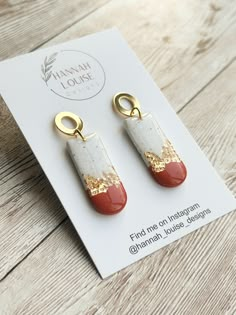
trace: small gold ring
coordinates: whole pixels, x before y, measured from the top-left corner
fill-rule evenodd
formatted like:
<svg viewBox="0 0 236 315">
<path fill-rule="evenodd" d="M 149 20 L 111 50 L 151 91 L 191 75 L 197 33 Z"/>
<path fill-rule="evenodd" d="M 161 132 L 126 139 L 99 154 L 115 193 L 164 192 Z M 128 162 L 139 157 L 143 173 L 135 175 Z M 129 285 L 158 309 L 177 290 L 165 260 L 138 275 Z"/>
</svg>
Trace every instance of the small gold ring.
<svg viewBox="0 0 236 315">
<path fill-rule="evenodd" d="M 57 114 L 55 118 L 55 124 L 58 129 L 62 132 L 68 135 L 72 135 L 73 136 L 77 134 L 77 133 L 81 134 L 81 131 L 83 127 L 83 121 L 76 115 L 70 112 L 61 112 Z M 62 120 L 62 119 L 67 118 L 70 119 L 74 124 L 75 122 L 75 128 L 69 128 L 63 125 Z"/>
<path fill-rule="evenodd" d="M 131 114 L 130 115 L 131 117 L 135 115 L 134 112 L 137 111 L 139 118 L 140 119 L 142 119 L 142 114 L 139 108 L 135 107 L 131 110 Z"/>
<path fill-rule="evenodd" d="M 125 116 L 131 117 L 134 116 L 134 113 L 135 109 L 138 113 L 140 119 L 142 117 L 140 109 L 140 105 L 138 99 L 131 95 L 127 93 L 117 93 L 113 98 L 113 104 L 115 108 L 117 111 Z M 121 105 L 121 100 L 124 99 L 128 101 L 131 105 L 131 109 L 128 109 L 124 107 Z"/>
</svg>

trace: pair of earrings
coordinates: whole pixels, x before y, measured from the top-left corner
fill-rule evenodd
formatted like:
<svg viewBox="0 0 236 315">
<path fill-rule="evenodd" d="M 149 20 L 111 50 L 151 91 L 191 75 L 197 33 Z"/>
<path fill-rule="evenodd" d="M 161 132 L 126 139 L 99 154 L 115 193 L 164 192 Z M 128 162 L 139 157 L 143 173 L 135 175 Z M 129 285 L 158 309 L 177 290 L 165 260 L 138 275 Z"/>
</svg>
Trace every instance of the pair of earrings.
<svg viewBox="0 0 236 315">
<path fill-rule="evenodd" d="M 118 213 L 125 207 L 127 200 L 127 195 L 122 183 L 113 166 L 107 154 L 100 137 L 95 133 L 85 136 L 82 134 L 83 122 L 77 115 L 69 112 L 62 112 L 56 115 L 55 120 L 56 127 L 62 132 L 75 138 L 67 140 L 67 148 L 76 168 L 87 193 L 96 210 L 100 213 L 108 215 Z M 177 154 L 169 140 L 166 137 L 156 121 L 150 113 L 141 113 L 139 102 L 134 96 L 126 93 L 118 93 L 113 98 L 113 105 L 116 111 L 122 115 L 128 117 L 124 122 L 125 128 L 133 143 L 142 157 L 150 172 L 156 182 L 165 187 L 175 187 L 181 184 L 185 179 L 187 174 L 186 167 Z M 67 128 L 62 122 L 63 118 L 68 118 L 74 122 L 75 128 Z M 124 108 L 121 104 L 122 99 L 126 100 L 131 104 L 131 109 Z"/>
</svg>

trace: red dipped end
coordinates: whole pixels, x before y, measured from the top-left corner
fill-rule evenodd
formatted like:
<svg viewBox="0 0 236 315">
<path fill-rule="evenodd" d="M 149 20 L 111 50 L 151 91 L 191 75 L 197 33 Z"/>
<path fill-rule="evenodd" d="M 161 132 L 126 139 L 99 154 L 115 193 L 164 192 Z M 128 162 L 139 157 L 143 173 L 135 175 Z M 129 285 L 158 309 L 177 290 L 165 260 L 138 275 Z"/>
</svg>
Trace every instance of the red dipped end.
<svg viewBox="0 0 236 315">
<path fill-rule="evenodd" d="M 161 185 L 167 187 L 175 187 L 183 183 L 186 178 L 187 174 L 187 171 L 185 166 L 183 162 L 171 162 L 167 164 L 166 163 L 164 171 L 158 172 L 154 172 L 150 166 L 149 169 L 152 175 L 157 182 Z"/>
<path fill-rule="evenodd" d="M 113 185 L 108 187 L 107 191 L 92 196 L 88 195 L 93 204 L 95 208 L 99 213 L 107 215 L 111 215 L 119 213 L 125 206 L 127 201 L 127 194 L 121 182 L 119 186 Z"/>
</svg>

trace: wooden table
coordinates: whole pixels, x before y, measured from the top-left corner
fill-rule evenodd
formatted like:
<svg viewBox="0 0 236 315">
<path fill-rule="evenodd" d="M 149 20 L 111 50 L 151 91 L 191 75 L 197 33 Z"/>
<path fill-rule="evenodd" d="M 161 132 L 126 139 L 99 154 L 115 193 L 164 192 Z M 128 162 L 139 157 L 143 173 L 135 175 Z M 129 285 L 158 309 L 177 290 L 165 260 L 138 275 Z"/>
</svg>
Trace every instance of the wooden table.
<svg viewBox="0 0 236 315">
<path fill-rule="evenodd" d="M 0 314 L 56 315 L 91 314 L 124 315 L 181 314 L 236 314 L 236 213 L 231 213 L 162 249 L 109 278 L 102 281 L 68 218 L 29 147 L 3 101 L 1 101 L 0 110 L 0 294 Z M 184 123 L 231 190 L 236 193 L 235 169 L 236 103 L 236 8 L 235 1 L 225 0 L 180 0 L 138 0 L 98 0 L 94 1 L 78 0 L 0 0 L 0 60 L 4 59 L 111 27 L 117 26 L 165 94 Z"/>
</svg>

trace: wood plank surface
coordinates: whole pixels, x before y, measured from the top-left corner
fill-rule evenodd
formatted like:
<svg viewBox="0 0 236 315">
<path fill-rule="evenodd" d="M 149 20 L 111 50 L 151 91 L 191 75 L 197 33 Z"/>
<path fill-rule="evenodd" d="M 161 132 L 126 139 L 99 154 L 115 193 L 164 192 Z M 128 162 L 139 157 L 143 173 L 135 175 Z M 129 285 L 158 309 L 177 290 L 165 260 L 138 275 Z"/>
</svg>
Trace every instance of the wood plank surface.
<svg viewBox="0 0 236 315">
<path fill-rule="evenodd" d="M 57 198 L 15 122 L 7 108 L 1 99 L 0 114 L 0 139 L 1 143 L 0 160 L 0 204 L 1 208 L 0 217 L 0 252 L 4 254 L 0 255 L 0 280 L 37 245 L 60 224 L 66 215 Z M 28 52 L 56 35 L 107 2 L 103 0 L 89 2 L 82 0 L 70 1 L 70 5 L 66 5 L 64 1 L 29 1 L 18 2 L 8 1 L 0 2 L 3 9 L 0 13 L 0 60 L 8 57 L 12 57 L 20 53 Z"/>
<path fill-rule="evenodd" d="M 0 314 L 141 314 L 236 314 L 235 213 L 230 214 L 178 241 L 122 271 L 105 281 L 101 280 L 46 178 L 4 103 L 0 102 L 0 280 Z M 236 9 L 235 2 L 228 0 L 211 1 L 181 0 L 148 0 L 91 1 L 79 0 L 66 1 L 0 0 L 0 60 L 71 39 L 114 26 L 118 27 L 165 94 L 188 128 L 232 191 L 236 193 L 235 131 L 236 102 L 235 81 L 236 70 L 235 59 Z"/>
<path fill-rule="evenodd" d="M 194 0 L 184 0 L 177 4 L 175 0 L 169 0 L 164 3 L 154 0 L 150 0 L 148 7 L 145 1 L 123 0 L 110 2 L 80 21 L 52 40 L 47 42 L 46 46 L 72 39 L 82 35 L 115 25 L 119 28 L 164 92 L 176 110 L 181 109 L 211 80 L 227 66 L 235 56 L 236 52 L 233 39 L 236 32 L 235 7 L 233 2 L 220 1 L 213 5 L 210 0 L 200 4 Z M 4 171 L 0 178 L 2 195 L 1 199 L 2 209 L 0 215 L 1 236 L 0 251 L 5 253 L 0 260 L 0 279 L 2 278 L 51 232 L 66 216 L 32 154 L 22 135 L 5 106 L 1 104 L 1 123 L 0 127 L 1 141 L 0 166 Z M 32 45 L 30 39 L 36 24 L 29 30 L 29 24 L 24 21 L 21 25 L 24 35 L 24 44 L 20 40 L 16 46 L 9 45 L 9 56 L 33 49 L 39 42 Z M 199 43 L 206 33 L 213 39 L 211 45 L 206 45 L 199 51 Z M 13 24 L 12 37 L 16 28 L 16 22 L 23 20 L 22 12 L 16 11 L 12 18 L 15 22 Z M 38 12 L 38 16 L 45 22 L 45 12 L 34 7 L 33 12 Z M 61 4 L 61 9 L 57 8 L 55 18 L 61 19 L 63 9 Z M 72 10 L 77 2 L 73 2 L 63 13 L 68 17 L 67 10 Z M 43 32 L 36 36 L 42 43 L 46 40 Z M 6 34 L 11 21 L 6 20 L 3 29 Z M 4 57 L 5 53 L 1 48 L 8 47 L 8 42 L 0 46 L 0 54 Z M 53 5 L 41 0 L 37 4 L 42 6 Z M 6 176 L 5 169 L 10 167 L 10 177 Z M 30 1 L 31 6 L 36 6 L 35 1 Z M 27 8 L 27 2 L 21 3 Z M 54 12 L 48 8 L 46 12 Z M 22 190 L 22 185 L 28 187 Z M 227 42 L 228 48 L 224 49 Z M 18 168 L 23 163 L 23 168 Z"/>
<path fill-rule="evenodd" d="M 68 219 L 37 248 L 13 271 L 2 282 L 0 288 L 0 302 L 3 314 L 97 314 L 127 314 L 131 315 L 144 314 L 207 314 L 211 315 L 235 314 L 236 310 L 236 245 L 235 241 L 236 233 L 236 211 L 231 213 L 209 224 L 121 271 L 105 281 L 101 280 Z M 215 80 L 204 89 L 201 93 L 180 112 L 180 116 L 195 138 L 234 192 L 236 194 L 235 174 L 227 171 L 235 169 L 235 138 L 236 92 L 234 82 L 236 71 L 236 62 L 234 62 Z M 216 99 L 215 91 L 219 92 Z"/>
<path fill-rule="evenodd" d="M 214 3 L 210 0 L 203 1 L 189 0 L 178 1 L 174 0 L 161 1 L 151 0 L 147 1 L 143 0 L 138 1 L 132 0 L 120 0 L 109 3 L 76 24 L 46 44 L 46 46 L 61 42 L 91 33 L 115 26 L 119 29 L 128 42 L 176 110 L 178 110 L 187 103 L 211 80 L 231 62 L 235 56 L 236 12 L 235 2 L 222 0 Z"/>
<path fill-rule="evenodd" d="M 0 60 L 18 55 L 18 54 L 25 53 L 35 49 L 44 43 L 85 17 L 95 10 L 108 2 L 110 0 L 92 0 L 88 1 L 84 0 L 70 0 L 69 3 L 63 0 L 41 0 L 37 1 L 33 0 L 24 1 L 12 0 L 0 0 Z"/>
</svg>

